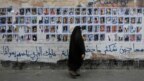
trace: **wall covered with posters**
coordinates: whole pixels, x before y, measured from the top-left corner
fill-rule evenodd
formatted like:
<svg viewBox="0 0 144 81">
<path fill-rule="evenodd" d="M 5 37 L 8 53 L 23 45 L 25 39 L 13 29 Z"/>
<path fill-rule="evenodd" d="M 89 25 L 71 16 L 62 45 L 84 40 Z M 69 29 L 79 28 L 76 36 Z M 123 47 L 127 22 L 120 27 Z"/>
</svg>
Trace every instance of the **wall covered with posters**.
<svg viewBox="0 0 144 81">
<path fill-rule="evenodd" d="M 99 7 L 94 7 L 97 5 L 94 3 L 89 6 L 85 7 L 21 7 L 14 10 L 12 6 L 10 7 L 1 7 L 0 10 L 0 60 L 23 61 L 28 61 L 51 62 L 56 62 L 62 59 L 66 59 L 68 55 L 69 46 L 69 42 L 71 33 L 70 28 L 78 25 L 81 26 L 84 39 L 86 48 L 86 59 L 90 58 L 93 52 L 95 53 L 100 52 L 103 54 L 109 54 L 114 56 L 118 59 L 125 59 L 136 58 L 143 59 L 144 53 L 143 55 L 144 49 L 144 27 L 143 29 L 144 21 L 144 7 L 115 7 L 111 6 L 105 7 L 100 7 L 104 5 L 103 4 Z M 124 6 L 124 2 L 119 5 Z M 111 3 L 105 3 L 106 5 Z M 133 57 L 129 55 L 134 55 Z"/>
</svg>

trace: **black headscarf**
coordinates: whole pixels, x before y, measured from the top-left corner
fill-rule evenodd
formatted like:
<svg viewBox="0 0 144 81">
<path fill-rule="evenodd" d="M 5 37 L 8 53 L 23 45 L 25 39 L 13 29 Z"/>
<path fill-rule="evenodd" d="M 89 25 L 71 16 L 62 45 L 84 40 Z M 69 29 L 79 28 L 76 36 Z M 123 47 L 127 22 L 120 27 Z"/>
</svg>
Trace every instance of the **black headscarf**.
<svg viewBox="0 0 144 81">
<path fill-rule="evenodd" d="M 76 26 L 73 31 L 71 35 L 71 39 L 70 42 L 74 40 L 77 41 L 82 39 L 81 29 L 80 26 Z"/>
</svg>

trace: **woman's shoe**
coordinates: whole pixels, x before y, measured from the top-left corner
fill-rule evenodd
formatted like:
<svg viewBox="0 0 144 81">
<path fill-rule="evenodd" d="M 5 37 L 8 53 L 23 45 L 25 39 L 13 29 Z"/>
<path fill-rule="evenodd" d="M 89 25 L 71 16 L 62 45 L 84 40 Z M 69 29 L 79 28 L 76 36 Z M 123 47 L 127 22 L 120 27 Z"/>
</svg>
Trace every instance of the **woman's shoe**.
<svg viewBox="0 0 144 81">
<path fill-rule="evenodd" d="M 76 79 L 76 75 L 77 76 L 75 72 L 73 71 L 71 71 L 69 72 L 71 77 L 75 79 Z"/>
<path fill-rule="evenodd" d="M 76 75 L 70 74 L 73 79 L 76 79 Z"/>
<path fill-rule="evenodd" d="M 80 76 L 80 74 L 76 74 L 76 76 Z"/>
<path fill-rule="evenodd" d="M 76 76 L 80 76 L 81 75 L 77 72 L 75 72 L 76 74 Z"/>
</svg>

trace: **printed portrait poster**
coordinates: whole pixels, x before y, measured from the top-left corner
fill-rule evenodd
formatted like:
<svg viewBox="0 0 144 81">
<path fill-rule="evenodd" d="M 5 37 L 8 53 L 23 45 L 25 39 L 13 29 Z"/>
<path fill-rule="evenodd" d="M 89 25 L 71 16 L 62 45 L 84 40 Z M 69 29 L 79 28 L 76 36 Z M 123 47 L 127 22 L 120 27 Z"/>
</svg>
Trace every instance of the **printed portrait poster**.
<svg viewBox="0 0 144 81">
<path fill-rule="evenodd" d="M 23 36 L 25 33 L 25 29 L 24 28 L 26 27 L 22 26 L 19 28 L 19 36 Z"/>
<path fill-rule="evenodd" d="M 70 27 L 69 30 L 71 34 L 73 30 L 76 25 L 72 24 L 68 27 Z"/>
<path fill-rule="evenodd" d="M 58 28 L 57 33 L 62 33 L 62 29 L 63 31 L 62 26 L 63 25 L 58 25 Z"/>
</svg>

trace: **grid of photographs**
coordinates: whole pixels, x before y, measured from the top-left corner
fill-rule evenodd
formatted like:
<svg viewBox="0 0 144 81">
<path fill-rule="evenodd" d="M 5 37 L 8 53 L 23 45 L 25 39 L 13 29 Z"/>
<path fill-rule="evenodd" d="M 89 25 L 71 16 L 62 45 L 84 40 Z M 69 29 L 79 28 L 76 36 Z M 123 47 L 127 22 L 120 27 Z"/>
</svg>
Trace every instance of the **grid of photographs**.
<svg viewBox="0 0 144 81">
<path fill-rule="evenodd" d="M 21 8 L 13 15 L 10 14 L 12 13 L 12 9 L 8 8 L 0 8 L 0 33 L 1 37 L 0 39 L 4 39 L 6 42 L 10 42 L 14 41 L 18 42 L 19 41 L 39 41 L 39 39 L 48 41 L 63 42 L 68 42 L 71 33 L 70 30 L 70 25 L 77 25 L 81 26 L 82 31 L 84 40 L 87 41 L 122 41 L 126 42 L 130 41 L 130 42 L 134 41 L 139 42 L 142 40 L 142 29 L 143 23 L 142 25 L 144 13 L 144 8 L 115 8 L 93 8 L 89 7 L 85 8 L 83 7 L 69 8 L 51 8 L 43 7 L 41 8 Z M 44 39 L 40 39 L 42 38 L 38 36 L 40 34 L 44 35 Z"/>
</svg>

